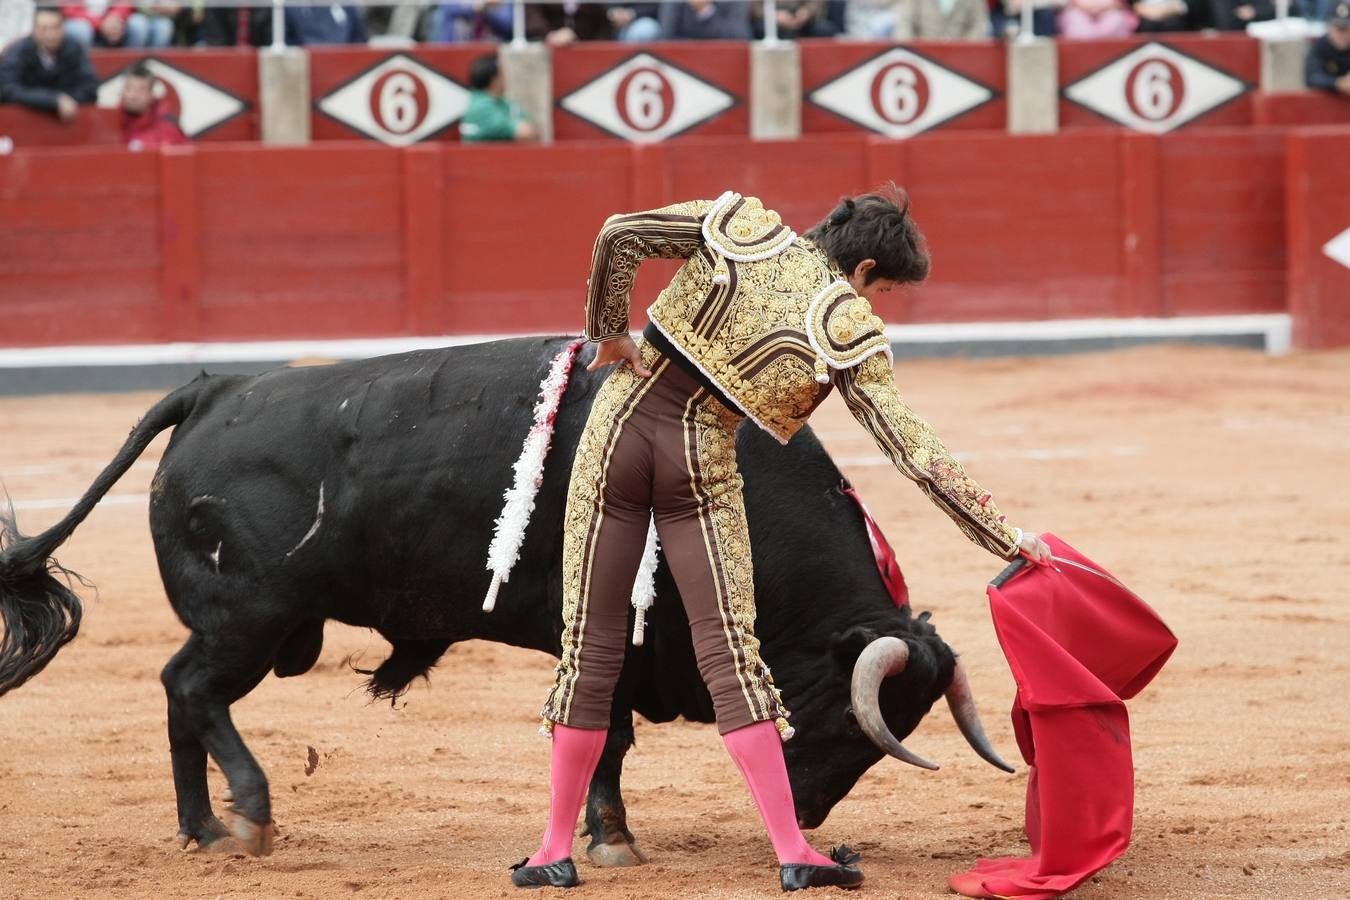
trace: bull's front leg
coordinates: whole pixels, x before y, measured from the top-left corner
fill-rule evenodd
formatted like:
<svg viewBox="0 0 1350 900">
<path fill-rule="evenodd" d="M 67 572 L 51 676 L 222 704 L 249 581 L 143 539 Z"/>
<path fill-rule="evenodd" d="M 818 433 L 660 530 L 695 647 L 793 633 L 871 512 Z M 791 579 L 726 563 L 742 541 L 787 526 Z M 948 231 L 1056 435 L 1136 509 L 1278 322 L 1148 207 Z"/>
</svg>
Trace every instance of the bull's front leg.
<svg viewBox="0 0 1350 900">
<path fill-rule="evenodd" d="M 586 826 L 582 833 L 592 837 L 587 850 L 588 857 L 596 866 L 611 867 L 639 865 L 647 862 L 647 858 L 626 826 L 626 811 L 622 797 L 620 784 L 624 757 L 634 742 L 631 708 L 620 711 L 617 702 L 606 743 L 590 784 L 586 808 Z"/>
</svg>

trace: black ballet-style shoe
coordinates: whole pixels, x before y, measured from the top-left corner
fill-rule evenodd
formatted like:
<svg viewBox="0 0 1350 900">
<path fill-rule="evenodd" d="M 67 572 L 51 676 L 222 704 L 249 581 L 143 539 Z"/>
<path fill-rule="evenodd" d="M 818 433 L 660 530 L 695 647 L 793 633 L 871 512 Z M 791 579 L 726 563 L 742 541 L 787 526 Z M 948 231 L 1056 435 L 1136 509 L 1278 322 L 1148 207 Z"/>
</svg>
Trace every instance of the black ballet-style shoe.
<svg viewBox="0 0 1350 900">
<path fill-rule="evenodd" d="M 545 865 L 529 866 L 527 858 L 510 867 L 512 871 L 511 880 L 515 886 L 523 888 L 532 888 L 548 886 L 566 888 L 578 886 L 580 882 L 573 860 L 568 858 Z"/>
<path fill-rule="evenodd" d="M 852 888 L 859 886 L 863 880 L 863 873 L 856 864 L 862 857 L 845 844 L 831 850 L 830 857 L 836 865 L 788 864 L 780 865 L 780 881 L 783 892 L 829 886 Z"/>
</svg>

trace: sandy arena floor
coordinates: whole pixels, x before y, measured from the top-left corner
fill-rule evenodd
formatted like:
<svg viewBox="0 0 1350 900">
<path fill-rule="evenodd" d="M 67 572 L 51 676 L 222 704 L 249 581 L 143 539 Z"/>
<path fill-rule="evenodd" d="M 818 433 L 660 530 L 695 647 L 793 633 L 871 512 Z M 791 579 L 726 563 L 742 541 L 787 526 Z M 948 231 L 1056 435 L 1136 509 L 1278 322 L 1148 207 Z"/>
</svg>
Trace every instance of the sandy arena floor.
<svg viewBox="0 0 1350 900">
<path fill-rule="evenodd" d="M 1057 359 L 906 362 L 899 376 L 907 395 L 1020 524 L 1057 532 L 1108 567 L 1153 604 L 1181 638 L 1180 649 L 1152 687 L 1130 705 L 1138 779 L 1135 842 L 1126 856 L 1073 894 L 1076 898 L 1323 897 L 1350 895 L 1350 603 L 1343 592 L 1350 567 L 1350 353 L 1269 358 L 1242 351 L 1159 348 Z M 148 532 L 145 500 L 162 437 L 80 529 L 59 558 L 99 586 L 87 593 L 84 631 L 40 677 L 0 701 L 0 897 L 512 897 L 505 867 L 535 846 L 545 813 L 548 744 L 535 735 L 534 716 L 551 676 L 551 658 L 479 642 L 457 646 L 399 708 L 368 704 L 344 661 L 353 652 L 378 661 L 386 648 L 377 636 L 332 624 L 317 670 L 300 679 L 269 679 L 233 709 L 237 724 L 271 778 L 280 839 L 270 858 L 179 852 L 159 670 L 186 636 L 161 593 Z M 630 824 L 654 862 L 636 870 L 601 870 L 581 861 L 584 898 L 778 896 L 775 863 L 754 808 L 712 726 L 640 724 L 625 778 Z M 844 840 L 864 850 L 868 897 L 946 896 L 945 878 L 982 856 L 1025 852 L 1021 823 L 1026 772 L 1004 777 L 969 754 L 949 718 L 934 714 L 907 744 L 945 767 L 929 774 L 887 760 L 873 769 L 813 836 L 820 847 Z M 872 506 L 899 553 L 917 606 L 932 609 L 943 636 L 964 653 L 995 745 L 1016 756 L 1007 716 L 1013 685 L 993 636 L 982 587 L 1001 565 L 974 548 L 887 465 L 840 404 L 834 401 L 815 418 L 817 430 Z M 60 518 L 157 394 L 0 399 L 0 473 L 30 534 Z M 213 766 L 213 797 L 224 788 Z M 310 746 L 319 764 L 306 775 Z"/>
</svg>

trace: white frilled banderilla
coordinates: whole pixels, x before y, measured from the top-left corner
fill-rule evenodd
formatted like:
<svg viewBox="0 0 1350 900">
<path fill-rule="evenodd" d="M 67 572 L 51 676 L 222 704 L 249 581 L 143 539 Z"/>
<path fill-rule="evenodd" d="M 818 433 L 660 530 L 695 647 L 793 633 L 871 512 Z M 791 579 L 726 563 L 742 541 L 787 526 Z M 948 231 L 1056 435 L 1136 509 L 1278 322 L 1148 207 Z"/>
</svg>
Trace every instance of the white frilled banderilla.
<svg viewBox="0 0 1350 900">
<path fill-rule="evenodd" d="M 493 611 L 501 585 L 508 581 L 510 572 L 518 560 L 526 531 L 543 478 L 544 467 L 551 444 L 558 410 L 568 385 L 576 356 L 585 341 L 579 339 L 570 343 L 554 357 L 540 387 L 539 398 L 533 409 L 533 423 L 525 438 L 521 453 L 514 465 L 514 483 L 504 494 L 504 509 L 495 521 L 494 536 L 488 552 L 487 569 L 494 574 L 482 607 L 485 612 Z M 636 611 L 633 645 L 643 645 L 647 609 L 651 606 L 655 593 L 654 579 L 659 546 L 654 524 L 649 521 L 647 541 L 632 592 L 632 603 Z"/>
</svg>

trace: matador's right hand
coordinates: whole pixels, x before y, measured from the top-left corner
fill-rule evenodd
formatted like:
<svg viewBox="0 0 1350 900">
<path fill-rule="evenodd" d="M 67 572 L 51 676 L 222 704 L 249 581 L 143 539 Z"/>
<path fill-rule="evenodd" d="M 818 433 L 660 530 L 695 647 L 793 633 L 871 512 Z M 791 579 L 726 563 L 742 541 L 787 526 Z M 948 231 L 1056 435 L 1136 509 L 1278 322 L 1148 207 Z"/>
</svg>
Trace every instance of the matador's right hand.
<svg viewBox="0 0 1350 900">
<path fill-rule="evenodd" d="M 644 378 L 650 377 L 651 373 L 643 364 L 640 351 L 631 337 L 627 335 L 621 335 L 600 342 L 595 358 L 587 367 L 589 372 L 616 363 L 628 363 L 637 375 Z"/>
<path fill-rule="evenodd" d="M 1046 564 L 1050 562 L 1052 555 L 1052 551 L 1048 544 L 1036 534 L 1028 532 L 1023 532 L 1018 546 L 1020 554 L 1035 563 Z"/>
</svg>

